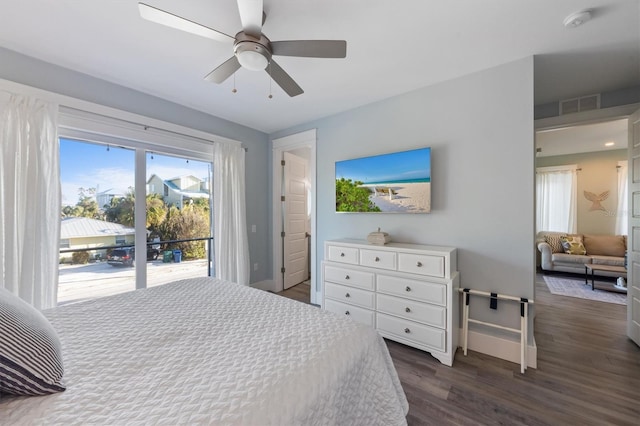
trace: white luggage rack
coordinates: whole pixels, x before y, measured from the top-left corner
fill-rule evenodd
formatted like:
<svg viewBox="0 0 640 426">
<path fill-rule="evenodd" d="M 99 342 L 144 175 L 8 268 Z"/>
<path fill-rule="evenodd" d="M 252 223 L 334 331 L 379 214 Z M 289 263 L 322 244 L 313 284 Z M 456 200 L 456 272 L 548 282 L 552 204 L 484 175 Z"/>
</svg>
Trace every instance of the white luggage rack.
<svg viewBox="0 0 640 426">
<path fill-rule="evenodd" d="M 486 292 L 464 288 L 457 289 L 462 293 L 464 298 L 463 317 L 463 347 L 464 355 L 467 355 L 469 323 L 474 323 L 516 333 L 520 335 L 521 354 L 521 372 L 523 375 L 527 367 L 528 320 L 528 311 L 529 305 L 535 302 L 526 298 L 520 298 L 512 296 Z M 492 309 L 497 309 L 497 301 L 502 300 L 515 301 L 520 303 L 520 329 L 511 328 L 470 318 L 469 313 L 470 294 L 491 298 L 490 305 Z"/>
</svg>

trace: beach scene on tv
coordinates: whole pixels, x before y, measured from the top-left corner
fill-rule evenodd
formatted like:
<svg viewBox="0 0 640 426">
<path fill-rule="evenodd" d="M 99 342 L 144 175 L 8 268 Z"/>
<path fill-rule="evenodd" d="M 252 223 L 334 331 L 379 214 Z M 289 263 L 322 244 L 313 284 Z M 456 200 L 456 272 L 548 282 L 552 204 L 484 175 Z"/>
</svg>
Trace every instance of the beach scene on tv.
<svg viewBox="0 0 640 426">
<path fill-rule="evenodd" d="M 431 209 L 431 148 L 418 149 L 336 162 L 335 168 L 336 178 L 336 212 L 342 212 L 420 213 L 429 213 Z"/>
</svg>

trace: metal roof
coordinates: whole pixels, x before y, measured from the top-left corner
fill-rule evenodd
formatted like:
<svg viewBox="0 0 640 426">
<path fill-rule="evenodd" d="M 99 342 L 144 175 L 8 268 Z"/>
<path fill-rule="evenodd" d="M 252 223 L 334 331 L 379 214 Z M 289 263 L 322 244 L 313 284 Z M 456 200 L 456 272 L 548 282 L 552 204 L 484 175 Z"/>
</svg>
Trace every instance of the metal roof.
<svg viewBox="0 0 640 426">
<path fill-rule="evenodd" d="M 135 234 L 135 229 L 120 224 L 81 217 L 70 217 L 61 219 L 61 231 L 60 239 L 91 237 L 118 236 L 121 235 L 131 235 Z"/>
</svg>

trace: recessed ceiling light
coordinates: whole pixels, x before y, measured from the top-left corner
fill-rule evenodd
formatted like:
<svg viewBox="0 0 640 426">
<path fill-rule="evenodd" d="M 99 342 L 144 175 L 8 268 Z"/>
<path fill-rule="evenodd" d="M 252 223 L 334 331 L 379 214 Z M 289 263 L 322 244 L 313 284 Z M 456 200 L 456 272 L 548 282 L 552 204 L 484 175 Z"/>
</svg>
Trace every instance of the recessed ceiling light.
<svg viewBox="0 0 640 426">
<path fill-rule="evenodd" d="M 591 19 L 591 13 L 588 9 L 584 11 L 581 11 L 573 13 L 568 16 L 564 19 L 563 23 L 566 28 L 574 28 L 579 26 Z"/>
<path fill-rule="evenodd" d="M 606 142 L 605 145 L 607 147 L 614 146 L 615 144 L 614 142 L 610 141 L 611 142 Z"/>
</svg>

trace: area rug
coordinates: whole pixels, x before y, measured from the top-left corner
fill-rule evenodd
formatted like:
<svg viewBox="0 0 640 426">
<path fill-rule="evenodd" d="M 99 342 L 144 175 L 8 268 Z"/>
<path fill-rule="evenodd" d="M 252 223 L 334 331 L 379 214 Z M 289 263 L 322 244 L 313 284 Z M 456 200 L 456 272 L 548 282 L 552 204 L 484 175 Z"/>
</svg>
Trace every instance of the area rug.
<svg viewBox="0 0 640 426">
<path fill-rule="evenodd" d="M 626 293 L 620 293 L 598 289 L 592 290 L 590 281 L 586 285 L 584 279 L 550 276 L 545 275 L 543 278 L 547 286 L 552 294 L 579 298 L 604 302 L 627 305 L 627 297 Z M 596 281 L 596 286 L 599 284 Z M 612 283 L 606 283 L 609 285 Z"/>
</svg>

